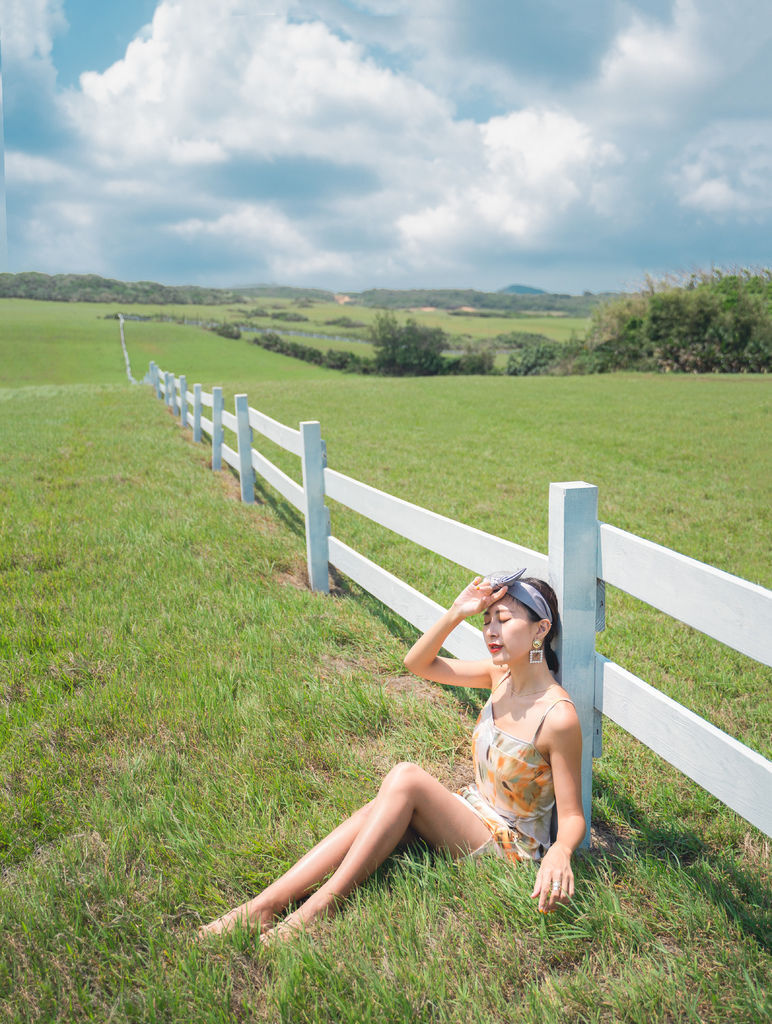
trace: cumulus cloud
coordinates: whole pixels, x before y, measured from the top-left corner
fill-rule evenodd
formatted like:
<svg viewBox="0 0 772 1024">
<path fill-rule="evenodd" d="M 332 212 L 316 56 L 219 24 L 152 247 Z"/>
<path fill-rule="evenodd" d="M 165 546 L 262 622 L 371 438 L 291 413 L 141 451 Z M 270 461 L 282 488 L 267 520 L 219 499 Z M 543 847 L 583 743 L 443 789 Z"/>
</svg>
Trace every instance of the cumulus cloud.
<svg viewBox="0 0 772 1024">
<path fill-rule="evenodd" d="M 65 183 L 71 185 L 76 185 L 76 175 L 70 167 L 58 161 L 46 157 L 12 151 L 7 154 L 5 161 L 6 174 L 16 183 L 27 185 L 61 185 Z"/>
<path fill-rule="evenodd" d="M 63 8 L 63 0 L 0 0 L 0 24 L 2 32 L 3 59 L 11 62 L 47 59 L 50 55 L 55 33 L 64 29 L 67 24 Z"/>
<path fill-rule="evenodd" d="M 166 277 L 208 280 L 235 267 L 240 281 L 254 274 L 351 288 L 379 283 L 505 283 L 514 264 L 535 265 L 546 255 L 578 266 L 590 249 L 604 253 L 604 268 L 637 243 L 653 253 L 675 223 L 683 236 L 689 223 L 770 222 L 768 99 L 758 92 L 756 119 L 741 123 L 730 107 L 742 104 L 750 67 L 766 70 L 765 47 L 772 21 L 752 0 L 741 0 L 744 33 L 734 32 L 735 14 L 716 0 L 603 0 L 585 16 L 568 0 L 545 0 L 533 18 L 489 0 L 267 0 L 262 11 L 237 0 L 160 0 L 151 23 L 104 72 L 83 72 L 76 87 L 58 91 L 46 81 L 62 142 L 56 155 L 25 148 L 18 122 L 9 140 L 8 177 L 20 197 L 15 246 L 27 265 L 77 259 L 116 276 L 146 276 L 161 251 L 170 262 Z M 19 22 L 16 53 L 50 71 L 51 40 L 63 23 L 62 0 L 0 0 Z M 598 286 L 580 267 L 572 279 L 581 287 Z M 694 261 L 721 261 L 720 247 Z"/>
<path fill-rule="evenodd" d="M 683 153 L 681 169 L 672 177 L 682 205 L 722 218 L 734 214 L 749 218 L 761 218 L 772 212 L 772 120 L 761 121 L 721 122 L 711 125 L 697 136 Z"/>
<path fill-rule="evenodd" d="M 487 245 L 494 236 L 540 247 L 549 230 L 571 205 L 586 197 L 593 172 L 610 162 L 617 163 L 620 157 L 613 145 L 594 139 L 590 128 L 564 112 L 525 110 L 492 119 L 479 127 L 478 161 L 467 181 L 452 183 L 443 203 L 403 215 L 399 221 L 400 229 L 410 247 L 454 244 Z"/>
<path fill-rule="evenodd" d="M 240 0 L 215 5 L 189 0 L 165 0 L 157 9 L 148 37 L 131 42 L 124 58 L 103 73 L 82 74 L 79 88 L 66 94 L 61 105 L 79 134 L 104 166 L 144 160 L 149 150 L 160 160 L 184 153 L 187 162 L 221 160 L 227 155 L 251 153 L 266 159 L 291 153 L 333 158 L 339 161 L 374 160 L 385 139 L 398 139 L 400 148 L 419 147 L 428 151 L 436 135 L 433 125 L 449 120 L 448 105 L 420 84 L 377 65 L 356 42 L 341 39 L 320 22 L 291 22 L 282 17 L 236 17 Z"/>
<path fill-rule="evenodd" d="M 704 86 L 712 74 L 710 55 L 703 49 L 700 34 L 701 21 L 691 0 L 677 0 L 672 23 L 664 24 L 638 16 L 617 36 L 602 63 L 597 89 L 607 97 L 606 110 L 617 117 L 628 119 L 632 116 L 637 125 L 646 120 L 662 123 L 678 115 L 678 110 L 688 99 L 690 93 Z"/>
<path fill-rule="evenodd" d="M 620 159 L 612 143 L 596 138 L 591 127 L 562 110 L 525 109 L 478 123 L 456 116 L 451 103 L 412 75 L 380 65 L 360 42 L 341 38 L 320 20 L 235 18 L 236 2 L 216 7 L 193 0 L 165 0 L 158 8 L 148 33 L 130 44 L 123 59 L 104 72 L 82 74 L 79 89 L 66 92 L 61 104 L 90 158 L 107 176 L 152 162 L 156 183 L 164 167 L 223 164 L 236 159 L 275 161 L 299 156 L 370 169 L 374 183 L 366 196 L 330 196 L 323 208 L 303 210 L 303 226 L 293 230 L 289 212 L 261 203 L 234 213 L 227 197 L 202 196 L 202 214 L 170 226 L 180 236 L 210 233 L 236 241 L 245 232 L 262 236 L 266 247 L 288 252 L 287 239 L 304 253 L 314 244 L 320 255 L 313 265 L 339 271 L 356 265 L 357 260 L 336 252 L 324 239 L 339 232 L 340 217 L 362 226 L 362 248 L 366 248 L 367 222 L 380 217 L 379 239 L 404 250 L 391 252 L 392 264 L 408 268 L 432 257 L 432 248 L 480 246 L 498 240 L 538 247 L 566 209 L 589 200 L 592 173 Z M 380 13 L 405 12 L 405 4 L 383 4 Z M 383 252 L 373 266 L 383 266 Z"/>
</svg>

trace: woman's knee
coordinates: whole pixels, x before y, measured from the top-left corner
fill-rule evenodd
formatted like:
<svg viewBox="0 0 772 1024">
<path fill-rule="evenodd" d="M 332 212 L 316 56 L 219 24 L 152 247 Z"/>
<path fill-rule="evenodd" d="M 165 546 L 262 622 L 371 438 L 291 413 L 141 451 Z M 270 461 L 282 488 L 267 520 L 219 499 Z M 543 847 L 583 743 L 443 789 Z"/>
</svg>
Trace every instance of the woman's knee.
<svg viewBox="0 0 772 1024">
<path fill-rule="evenodd" d="M 381 790 L 387 789 L 391 790 L 398 789 L 416 793 L 431 776 L 419 765 L 412 762 L 400 762 L 391 769 L 385 777 L 381 785 Z"/>
</svg>

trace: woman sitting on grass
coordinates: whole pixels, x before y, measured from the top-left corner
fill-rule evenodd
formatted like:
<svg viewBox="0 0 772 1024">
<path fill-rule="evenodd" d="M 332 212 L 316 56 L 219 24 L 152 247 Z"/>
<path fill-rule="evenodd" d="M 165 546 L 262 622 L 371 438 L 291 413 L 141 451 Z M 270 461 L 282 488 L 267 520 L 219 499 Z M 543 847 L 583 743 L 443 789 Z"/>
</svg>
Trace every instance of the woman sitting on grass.
<svg viewBox="0 0 772 1024">
<path fill-rule="evenodd" d="M 492 690 L 471 737 L 476 782 L 453 794 L 415 763 L 399 763 L 386 775 L 374 800 L 364 805 L 256 897 L 200 929 L 201 936 L 232 930 L 237 923 L 260 929 L 262 941 L 287 936 L 319 915 L 328 915 L 403 842 L 416 836 L 457 858 L 489 853 L 512 860 L 539 863 L 532 895 L 544 913 L 569 900 L 575 889 L 570 857 L 584 837 L 586 825 L 582 809 L 580 775 L 581 733 L 576 711 L 566 691 L 556 681 L 557 659 L 549 644 L 557 627 L 557 602 L 553 590 L 540 579 L 523 578 L 524 569 L 512 575 L 498 574 L 471 582 L 432 628 L 419 639 L 404 659 L 408 669 L 429 681 Z M 484 637 L 492 658 L 479 661 L 464 661 L 438 656 L 444 640 L 464 619 L 484 611 Z M 549 843 L 552 806 L 557 805 L 559 828 L 555 843 Z M 279 926 L 273 923 L 291 906 L 305 899 Z"/>
</svg>

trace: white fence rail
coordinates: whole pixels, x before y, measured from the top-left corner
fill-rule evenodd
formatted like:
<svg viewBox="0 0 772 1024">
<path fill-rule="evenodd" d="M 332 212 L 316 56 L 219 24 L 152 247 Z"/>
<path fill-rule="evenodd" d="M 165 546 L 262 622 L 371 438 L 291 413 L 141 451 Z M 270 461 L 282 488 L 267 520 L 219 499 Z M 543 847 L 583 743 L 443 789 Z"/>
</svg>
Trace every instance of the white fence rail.
<svg viewBox="0 0 772 1024">
<path fill-rule="evenodd" d="M 550 484 L 548 556 L 431 512 L 328 468 L 319 422 L 305 422 L 297 431 L 248 406 L 246 394 L 236 396 L 234 414 L 224 409 L 221 387 L 208 394 L 197 383 L 189 393 L 184 377 L 176 378 L 151 363 L 145 379 L 200 442 L 204 430 L 212 441 L 212 469 L 220 470 L 224 461 L 240 475 L 242 501 L 253 502 L 255 472 L 304 514 L 310 584 L 314 590 L 329 592 L 328 567 L 332 565 L 419 629 L 428 628 L 443 610 L 439 605 L 332 535 L 325 497 L 337 501 L 396 533 L 476 573 L 524 565 L 531 574 L 548 579 L 557 594 L 562 617 L 557 652 L 581 722 L 584 739 L 582 781 L 585 814 L 589 823 L 593 757 L 601 754 L 602 714 L 607 716 L 768 835 L 772 835 L 772 763 L 595 651 L 595 633 L 604 627 L 605 582 L 616 587 L 769 666 L 772 662 L 772 592 L 597 520 L 597 487 L 581 482 Z M 302 487 L 251 446 L 254 430 L 302 460 Z M 455 656 L 474 659 L 487 656 L 481 632 L 463 622 L 443 645 Z M 236 449 L 224 443 L 224 428 L 236 435 Z M 212 419 L 203 416 L 201 407 L 212 408 Z"/>
<path fill-rule="evenodd" d="M 426 548 L 474 572 L 484 565 L 492 572 L 496 567 L 525 566 L 530 574 L 542 577 L 548 572 L 548 560 L 546 556 L 432 512 L 381 491 L 327 467 L 324 472 L 326 495 L 377 523 Z"/>
<path fill-rule="evenodd" d="M 769 664 L 772 657 L 772 617 L 770 613 L 770 592 L 759 586 L 607 524 L 600 524 L 600 553 L 598 572 L 600 578 L 729 646 L 755 659 Z"/>
</svg>

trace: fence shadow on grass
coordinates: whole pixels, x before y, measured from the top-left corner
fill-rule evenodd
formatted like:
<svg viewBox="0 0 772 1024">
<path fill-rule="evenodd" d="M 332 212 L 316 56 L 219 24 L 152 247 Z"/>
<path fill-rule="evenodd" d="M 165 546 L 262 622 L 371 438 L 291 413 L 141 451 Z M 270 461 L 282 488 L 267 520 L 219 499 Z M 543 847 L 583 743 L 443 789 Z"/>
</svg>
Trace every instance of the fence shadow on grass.
<svg viewBox="0 0 772 1024">
<path fill-rule="evenodd" d="M 677 825 L 653 820 L 622 790 L 609 781 L 595 776 L 592 795 L 603 797 L 622 815 L 635 834 L 616 849 L 605 850 L 604 857 L 613 873 L 623 875 L 629 871 L 630 856 L 647 856 L 674 870 L 679 870 L 685 877 L 686 882 L 725 913 L 746 936 L 756 941 L 763 950 L 772 950 L 772 898 L 762 879 L 741 866 L 730 856 L 712 849 L 693 831 L 686 827 L 679 829 Z"/>
<path fill-rule="evenodd" d="M 333 570 L 336 587 L 342 595 L 350 597 L 367 610 L 372 617 L 378 619 L 395 639 L 411 646 L 421 633 L 402 617 L 347 577 Z"/>
<path fill-rule="evenodd" d="M 303 516 L 286 500 L 276 495 L 272 488 L 262 483 L 260 476 L 256 474 L 255 485 L 255 500 L 269 507 L 277 518 L 289 531 L 298 536 L 305 538 L 305 521 Z M 238 474 L 234 469 L 234 474 L 238 480 Z"/>
<path fill-rule="evenodd" d="M 335 585 L 334 593 L 350 597 L 367 610 L 370 615 L 379 620 L 394 638 L 405 644 L 406 650 L 416 641 L 421 634 L 419 630 L 379 600 L 344 575 L 331 568 L 330 573 Z M 464 710 L 474 718 L 478 715 L 488 697 L 487 691 L 451 686 L 446 687 L 435 684 L 440 688 L 449 692 Z"/>
</svg>

